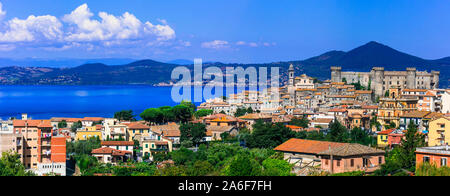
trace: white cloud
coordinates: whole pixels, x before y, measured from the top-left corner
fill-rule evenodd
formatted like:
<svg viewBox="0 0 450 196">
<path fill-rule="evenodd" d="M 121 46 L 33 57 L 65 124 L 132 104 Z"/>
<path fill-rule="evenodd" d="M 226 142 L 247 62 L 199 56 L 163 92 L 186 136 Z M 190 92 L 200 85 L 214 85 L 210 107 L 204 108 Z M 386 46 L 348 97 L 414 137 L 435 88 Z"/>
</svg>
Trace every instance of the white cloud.
<svg viewBox="0 0 450 196">
<path fill-rule="evenodd" d="M 229 43 L 227 41 L 219 40 L 213 40 L 215 41 L 208 42 L 204 42 L 200 45 L 204 48 L 216 49 L 220 49 L 229 47 Z"/>
<path fill-rule="evenodd" d="M 3 6 L 1 2 L 0 3 L 0 20 L 3 20 L 4 16 L 5 18 L 6 13 L 7 12 L 3 10 Z"/>
<path fill-rule="evenodd" d="M 242 41 L 239 41 L 235 44 L 239 46 L 246 45 L 246 42 Z"/>
<path fill-rule="evenodd" d="M 100 12 L 96 15 L 90 10 L 87 4 L 83 4 L 61 18 L 61 20 L 51 15 L 37 16 L 31 15 L 25 19 L 14 18 L 7 21 L 4 21 L 0 33 L 0 44 L 9 44 L 0 46 L 0 50 L 8 50 L 11 48 L 18 48 L 14 43 L 20 44 L 20 47 L 41 48 L 58 51 L 78 47 L 83 44 L 85 49 L 94 50 L 97 46 L 110 47 L 108 46 L 131 45 L 153 43 L 153 45 L 167 45 L 171 43 L 166 43 L 176 38 L 176 34 L 173 28 L 169 26 L 167 20 L 159 19 L 160 24 L 153 24 L 149 21 L 141 22 L 137 17 L 130 13 L 126 12 L 118 16 L 104 12 Z M 0 20 L 2 20 L 7 13 L 3 9 L 3 4 L 0 3 Z M 190 46 L 190 43 L 177 40 L 174 43 L 184 47 Z"/>
<path fill-rule="evenodd" d="M 0 42 L 27 42 L 47 40 L 59 40 L 63 34 L 61 22 L 57 18 L 53 16 L 48 15 L 42 16 L 36 16 L 32 15 L 24 20 L 15 18 L 5 23 L 6 29 L 8 29 L 4 32 L 0 32 Z"/>
<path fill-rule="evenodd" d="M 254 42 L 252 42 L 248 44 L 250 47 L 258 47 L 258 44 Z"/>
<path fill-rule="evenodd" d="M 102 11 L 98 15 L 101 20 L 91 19 L 94 15 L 90 10 L 87 4 L 83 4 L 70 13 L 63 17 L 63 21 L 68 23 L 74 26 L 73 31 L 68 33 L 66 40 L 71 41 L 102 41 L 111 40 L 142 39 L 153 36 L 158 40 L 168 40 L 176 38 L 175 32 L 167 23 L 167 21 L 163 20 L 163 25 L 154 25 L 148 21 L 144 24 L 132 14 L 126 12 L 121 16 L 115 16 Z"/>
</svg>

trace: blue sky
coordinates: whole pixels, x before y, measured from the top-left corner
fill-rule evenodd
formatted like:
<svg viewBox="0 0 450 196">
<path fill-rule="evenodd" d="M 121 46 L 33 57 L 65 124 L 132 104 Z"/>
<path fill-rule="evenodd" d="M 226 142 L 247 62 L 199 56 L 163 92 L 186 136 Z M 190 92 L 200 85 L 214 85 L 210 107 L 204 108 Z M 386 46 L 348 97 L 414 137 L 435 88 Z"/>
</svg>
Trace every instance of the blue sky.
<svg viewBox="0 0 450 196">
<path fill-rule="evenodd" d="M 33 57 L 38 58 L 116 58 L 153 59 L 163 61 L 182 59 L 202 58 L 206 61 L 214 61 L 248 63 L 255 63 L 305 59 L 332 50 L 349 50 L 371 41 L 377 41 L 397 49 L 423 58 L 434 59 L 450 56 L 450 1 L 442 0 L 320 0 L 303 1 L 297 0 L 164 0 L 6 0 L 0 0 L 2 7 L 0 14 L 0 57 L 17 58 Z"/>
</svg>

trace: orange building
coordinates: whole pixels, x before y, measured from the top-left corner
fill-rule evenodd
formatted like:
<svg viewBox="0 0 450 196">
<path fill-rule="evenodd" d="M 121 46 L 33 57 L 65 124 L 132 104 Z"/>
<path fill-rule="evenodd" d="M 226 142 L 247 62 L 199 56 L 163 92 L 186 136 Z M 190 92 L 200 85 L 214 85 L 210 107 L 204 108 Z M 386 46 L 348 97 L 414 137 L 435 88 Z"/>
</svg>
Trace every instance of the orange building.
<svg viewBox="0 0 450 196">
<path fill-rule="evenodd" d="M 399 127 L 400 123 L 400 116 L 406 113 L 413 111 L 418 111 L 417 107 L 418 99 L 410 98 L 401 98 L 399 93 L 402 92 L 398 89 L 392 88 L 389 92 L 390 98 L 381 98 L 378 110 L 377 118 L 378 122 L 382 125 L 388 125 L 391 123 L 395 123 L 396 127 Z"/>
<path fill-rule="evenodd" d="M 28 120 L 25 114 L 23 120 L 13 120 L 13 129 L 15 134 L 21 134 L 23 137 L 23 163 L 26 168 L 30 169 L 39 175 L 44 175 L 49 173 L 53 173 L 59 175 L 66 175 L 66 139 L 63 135 L 59 135 L 57 131 L 53 131 L 53 127 L 50 120 Z"/>
<path fill-rule="evenodd" d="M 442 167 L 444 166 L 449 167 L 448 162 L 450 159 L 450 149 L 448 145 L 446 146 L 439 146 L 427 147 L 417 148 L 416 151 L 416 167 L 420 167 L 421 164 L 425 163 L 429 163 L 438 167 Z"/>
</svg>

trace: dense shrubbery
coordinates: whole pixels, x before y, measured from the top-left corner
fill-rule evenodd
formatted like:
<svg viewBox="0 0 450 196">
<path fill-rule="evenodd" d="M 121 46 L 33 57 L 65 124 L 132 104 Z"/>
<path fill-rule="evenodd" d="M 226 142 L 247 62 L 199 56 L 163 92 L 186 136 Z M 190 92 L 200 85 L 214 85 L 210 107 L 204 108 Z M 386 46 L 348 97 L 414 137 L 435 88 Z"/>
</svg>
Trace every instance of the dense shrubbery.
<svg viewBox="0 0 450 196">
<path fill-rule="evenodd" d="M 407 175 L 408 172 L 414 172 L 416 168 L 416 160 L 415 151 L 417 147 L 425 146 L 425 136 L 417 131 L 417 127 L 412 123 L 408 126 L 408 130 L 405 134 L 405 138 L 401 140 L 401 145 L 397 146 L 391 151 L 387 153 L 386 158 L 385 164 L 383 164 L 379 170 L 375 171 L 375 175 L 385 176 L 386 175 Z"/>
<path fill-rule="evenodd" d="M 31 172 L 27 171 L 26 171 L 24 166 L 21 162 L 17 153 L 3 152 L 1 157 L 0 160 L 0 176 L 34 176 L 35 174 Z"/>
<path fill-rule="evenodd" d="M 441 167 L 439 168 L 429 163 L 423 163 L 417 168 L 416 172 L 416 176 L 450 176 L 450 167 L 444 166 L 446 167 Z"/>
<path fill-rule="evenodd" d="M 140 117 L 146 121 L 158 124 L 163 124 L 169 122 L 180 122 L 185 123 L 192 119 L 192 115 L 193 116 L 196 109 L 196 106 L 190 102 L 186 102 L 184 100 L 181 104 L 173 107 L 167 106 L 162 107 L 158 108 L 150 108 L 146 110 L 140 114 Z"/>
</svg>

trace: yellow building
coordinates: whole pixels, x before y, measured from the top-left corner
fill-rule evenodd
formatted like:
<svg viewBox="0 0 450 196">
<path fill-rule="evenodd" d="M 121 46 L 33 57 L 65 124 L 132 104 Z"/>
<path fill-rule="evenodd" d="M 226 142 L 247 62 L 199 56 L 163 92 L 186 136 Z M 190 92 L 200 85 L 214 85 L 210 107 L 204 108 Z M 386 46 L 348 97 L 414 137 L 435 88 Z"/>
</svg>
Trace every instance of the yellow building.
<svg viewBox="0 0 450 196">
<path fill-rule="evenodd" d="M 145 137 L 149 136 L 150 128 L 150 127 L 140 122 L 132 122 L 127 125 L 128 129 L 128 139 L 129 141 L 138 140 L 141 138 L 139 137 Z"/>
<path fill-rule="evenodd" d="M 147 139 L 142 141 L 142 155 L 143 157 L 147 157 L 147 156 L 151 159 L 149 160 L 153 160 L 153 155 L 156 153 L 167 153 L 172 152 L 173 146 L 172 148 L 173 143 L 172 140 L 168 139 L 159 135 L 158 134 L 157 139 Z"/>
<path fill-rule="evenodd" d="M 417 107 L 418 99 L 404 98 L 400 97 L 399 90 L 395 88 L 389 90 L 390 98 L 381 98 L 380 101 L 377 117 L 378 122 L 382 125 L 390 125 L 391 123 L 395 123 L 396 127 L 400 127 L 400 116 L 406 113 L 413 111 L 417 111 Z"/>
<path fill-rule="evenodd" d="M 377 143 L 378 147 L 385 147 L 389 146 L 388 137 L 388 135 L 394 131 L 394 129 L 387 129 L 389 130 L 382 131 L 377 133 Z"/>
<path fill-rule="evenodd" d="M 450 144 L 450 117 L 441 117 L 434 120 L 430 121 L 429 126 L 428 142 L 428 146 L 440 146 L 448 144 Z"/>
<path fill-rule="evenodd" d="M 89 127 L 84 127 L 78 130 L 77 131 L 75 139 L 76 141 L 81 140 L 89 140 L 87 139 L 94 137 L 98 137 L 101 141 L 102 139 L 102 133 L 101 129 L 100 129 L 96 126 L 91 126 Z"/>
</svg>

